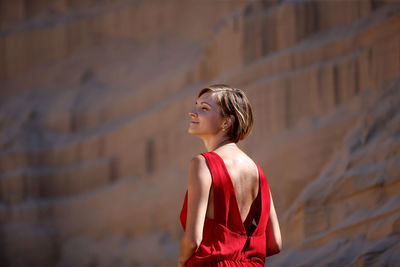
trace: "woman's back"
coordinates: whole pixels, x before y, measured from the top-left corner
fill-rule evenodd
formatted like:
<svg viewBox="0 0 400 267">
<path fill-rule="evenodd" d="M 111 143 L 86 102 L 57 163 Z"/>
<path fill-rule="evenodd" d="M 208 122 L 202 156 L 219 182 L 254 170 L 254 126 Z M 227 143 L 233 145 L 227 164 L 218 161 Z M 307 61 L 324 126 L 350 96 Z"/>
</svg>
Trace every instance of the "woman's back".
<svg viewBox="0 0 400 267">
<path fill-rule="evenodd" d="M 253 160 L 242 151 L 236 147 L 233 148 L 225 147 L 214 151 L 216 152 L 223 161 L 229 174 L 234 190 L 242 221 L 243 223 L 249 213 L 252 204 L 258 195 L 259 187 L 259 176 L 257 167 Z M 214 219 L 214 197 L 213 190 L 211 190 L 207 210 L 206 217 L 210 219 Z"/>
<path fill-rule="evenodd" d="M 246 208 L 250 211 L 241 214 L 233 184 L 233 179 L 230 178 L 229 171 L 223 159 L 215 150 L 211 152 L 202 153 L 207 163 L 212 179 L 212 185 L 210 191 L 213 195 L 213 200 L 208 202 L 213 202 L 213 218 L 206 217 L 204 224 L 203 237 L 199 247 L 189 260 L 186 266 L 226 266 L 229 262 L 229 266 L 264 266 L 266 254 L 266 226 L 268 221 L 270 209 L 270 196 L 267 181 L 261 169 L 253 162 L 252 162 L 256 168 L 256 178 L 249 178 L 248 173 L 245 169 L 248 158 L 245 157 L 244 153 L 240 155 L 234 153 L 238 151 L 231 151 L 227 156 L 228 151 L 217 151 L 230 159 L 231 169 L 232 172 L 237 172 L 236 182 L 237 188 L 242 187 L 237 191 L 242 193 L 242 203 L 251 202 Z M 184 230 L 186 230 L 188 199 L 188 193 L 187 191 L 181 213 L 181 222 Z M 243 189 L 246 187 L 251 188 L 251 191 L 255 191 L 255 199 L 245 197 L 250 194 Z M 238 163 L 245 164 L 238 169 L 233 166 Z M 254 220 L 254 225 L 246 223 Z M 257 182 L 255 187 L 252 183 L 252 180 Z"/>
</svg>

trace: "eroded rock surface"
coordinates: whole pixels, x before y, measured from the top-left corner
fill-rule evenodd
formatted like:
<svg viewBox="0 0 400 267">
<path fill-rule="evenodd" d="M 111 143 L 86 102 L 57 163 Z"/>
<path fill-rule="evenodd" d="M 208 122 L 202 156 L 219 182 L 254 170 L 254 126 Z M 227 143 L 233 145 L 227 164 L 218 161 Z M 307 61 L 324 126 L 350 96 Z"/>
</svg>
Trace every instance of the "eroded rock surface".
<svg viewBox="0 0 400 267">
<path fill-rule="evenodd" d="M 178 219 L 187 183 L 187 166 L 191 157 L 205 149 L 200 141 L 187 134 L 188 121 L 187 112 L 193 105 L 197 91 L 206 84 L 221 82 L 242 88 L 248 93 L 255 112 L 255 127 L 252 135 L 240 144 L 263 169 L 269 182 L 281 225 L 284 247 L 280 254 L 267 259 L 267 266 L 397 266 L 399 261 L 400 167 L 400 4 L 395 1 L 214 1 L 90 1 L 52 1 L 0 1 L 0 266 L 175 266 L 182 232 Z"/>
</svg>

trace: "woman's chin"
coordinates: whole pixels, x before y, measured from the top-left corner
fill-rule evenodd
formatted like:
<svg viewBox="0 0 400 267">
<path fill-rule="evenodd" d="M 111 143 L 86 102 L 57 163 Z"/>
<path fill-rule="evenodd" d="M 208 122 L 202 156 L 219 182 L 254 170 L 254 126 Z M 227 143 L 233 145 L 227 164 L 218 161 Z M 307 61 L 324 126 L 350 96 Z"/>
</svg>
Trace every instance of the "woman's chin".
<svg viewBox="0 0 400 267">
<path fill-rule="evenodd" d="M 188 129 L 188 133 L 194 135 L 198 135 L 198 132 L 194 130 L 189 127 Z"/>
</svg>

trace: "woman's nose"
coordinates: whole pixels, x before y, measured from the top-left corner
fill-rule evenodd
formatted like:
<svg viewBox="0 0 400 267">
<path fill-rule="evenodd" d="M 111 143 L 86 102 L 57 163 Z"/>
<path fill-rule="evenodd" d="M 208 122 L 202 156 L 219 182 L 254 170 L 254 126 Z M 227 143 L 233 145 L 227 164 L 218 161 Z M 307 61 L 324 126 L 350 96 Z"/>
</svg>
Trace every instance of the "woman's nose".
<svg viewBox="0 0 400 267">
<path fill-rule="evenodd" d="M 191 117 L 196 117 L 197 115 L 196 111 L 194 110 L 191 111 L 187 114 Z"/>
</svg>

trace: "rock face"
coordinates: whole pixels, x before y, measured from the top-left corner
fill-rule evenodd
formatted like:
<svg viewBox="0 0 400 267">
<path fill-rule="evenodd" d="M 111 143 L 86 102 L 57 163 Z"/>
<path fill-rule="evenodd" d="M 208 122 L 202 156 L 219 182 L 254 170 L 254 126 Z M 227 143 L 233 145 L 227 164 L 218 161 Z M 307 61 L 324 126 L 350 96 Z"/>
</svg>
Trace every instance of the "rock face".
<svg viewBox="0 0 400 267">
<path fill-rule="evenodd" d="M 280 254 L 267 259 L 267 266 L 398 266 L 400 258 L 400 4 L 396 1 L 214 1 L 113 1 L 69 0 L 47 1 L 22 1 L 0 1 L 0 266 L 175 266 L 182 232 L 178 218 L 186 188 L 188 163 L 191 157 L 205 150 L 200 140 L 187 134 L 188 120 L 187 113 L 193 105 L 197 91 L 207 84 L 223 82 L 244 89 L 248 94 L 255 112 L 255 127 L 252 135 L 239 144 L 263 169 L 269 182 L 281 225 L 284 247 Z"/>
</svg>

